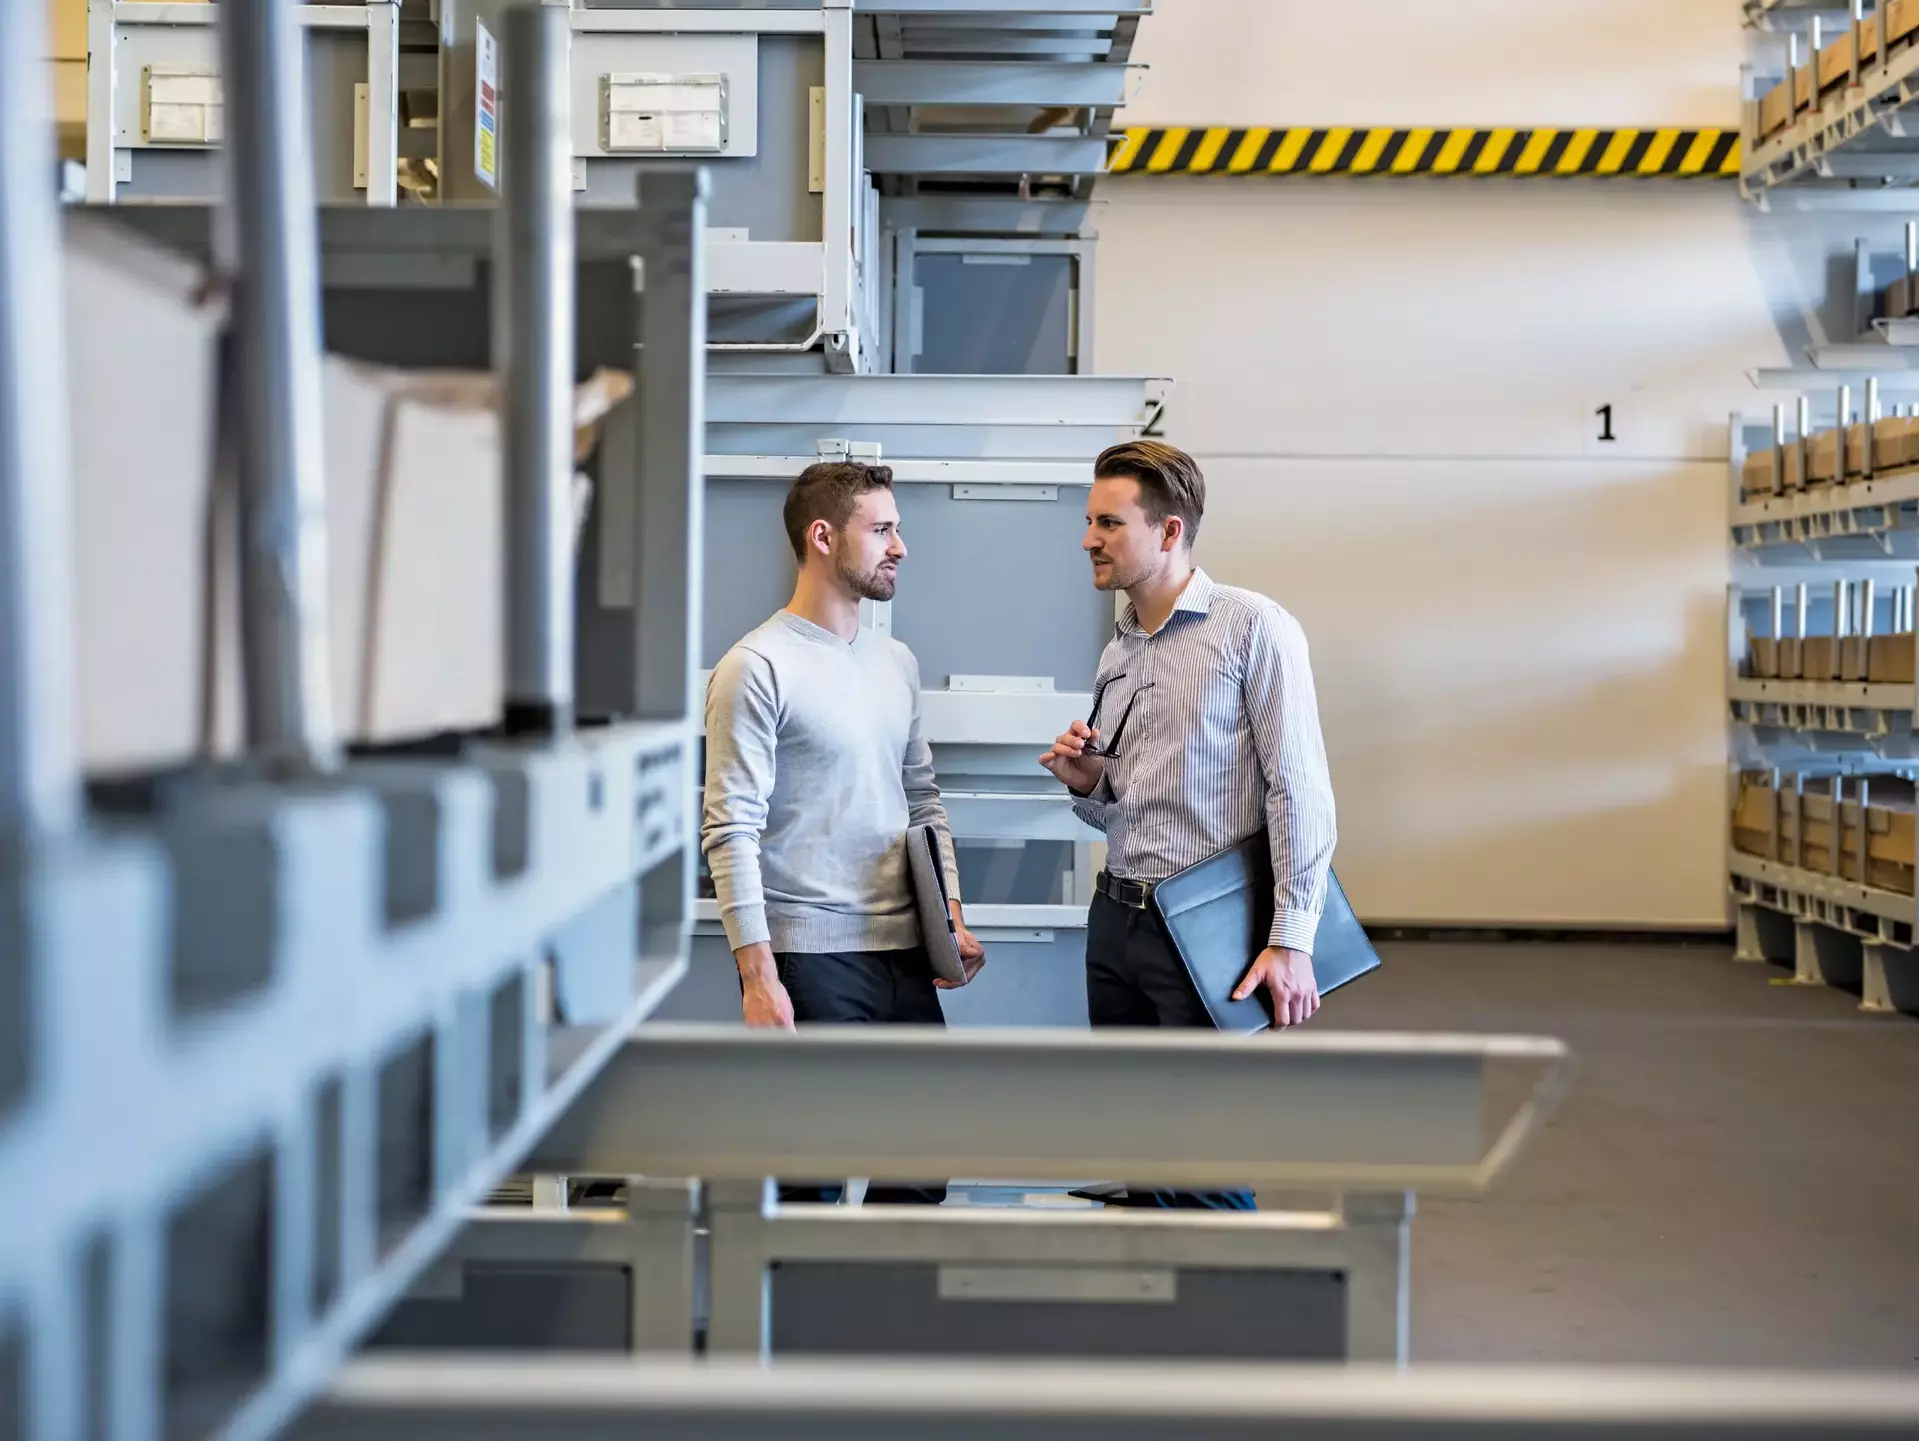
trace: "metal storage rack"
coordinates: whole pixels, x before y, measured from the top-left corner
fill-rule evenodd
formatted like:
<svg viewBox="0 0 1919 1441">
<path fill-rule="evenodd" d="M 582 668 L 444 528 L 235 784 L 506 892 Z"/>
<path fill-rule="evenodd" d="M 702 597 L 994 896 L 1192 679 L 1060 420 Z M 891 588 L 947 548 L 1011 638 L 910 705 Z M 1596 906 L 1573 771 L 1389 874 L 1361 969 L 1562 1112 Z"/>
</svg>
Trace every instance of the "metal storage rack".
<svg viewBox="0 0 1919 1441">
<path fill-rule="evenodd" d="M 1743 82 L 1741 194 L 1761 200 L 1788 187 L 1815 186 L 1842 190 L 1909 185 L 1919 177 L 1919 141 L 1912 135 L 1909 108 L 1919 96 L 1919 47 L 1909 33 L 1883 51 L 1876 44 L 1877 27 L 1892 11 L 1888 0 L 1853 0 L 1839 8 L 1840 24 L 1829 24 L 1835 8 L 1789 0 L 1746 0 L 1747 23 L 1766 31 L 1784 31 L 1785 46 L 1774 46 L 1763 67 L 1747 65 Z M 1780 84 L 1793 84 L 1787 123 L 1771 133 L 1764 133 L 1765 96 Z M 1808 61 L 1820 78 L 1799 79 Z"/>
<path fill-rule="evenodd" d="M 1770 773 L 1775 794 L 1765 856 L 1738 846 L 1729 819 L 1727 857 L 1740 960 L 1789 962 L 1799 983 L 1855 986 L 1869 1011 L 1919 1009 L 1919 898 L 1867 883 L 1873 778 L 1911 775 L 1919 755 L 1919 684 L 1861 674 L 1876 637 L 1914 633 L 1915 572 L 1906 566 L 1919 551 L 1919 467 L 1903 460 L 1882 469 L 1868 440 L 1866 454 L 1848 457 L 1848 445 L 1882 417 L 1878 381 L 1869 378 L 1861 411 L 1848 384 L 1831 393 L 1830 422 L 1818 431 L 1812 397 L 1803 397 L 1791 419 L 1781 405 L 1763 429 L 1734 414 L 1728 476 L 1730 533 L 1739 573 L 1729 592 L 1728 714 L 1735 736 L 1727 809 L 1739 805 L 1743 774 Z M 1748 654 L 1748 635 L 1778 652 L 1829 635 L 1822 657 L 1830 680 L 1763 675 Z M 1806 794 L 1831 798 L 1830 868 L 1809 867 L 1804 852 Z M 1786 476 L 1808 476 L 1815 433 L 1834 444 L 1833 470 L 1850 481 L 1783 488 Z M 1772 455 L 1775 493 L 1748 498 L 1743 489 L 1748 456 L 1763 449 Z M 1830 434 L 1842 419 L 1856 424 L 1837 441 Z M 1843 641 L 1855 651 L 1841 680 Z M 1857 867 L 1845 864 L 1846 843 L 1856 844 Z M 1919 676 L 1919 635 L 1909 668 Z"/>
<path fill-rule="evenodd" d="M 0 1369 L 0 1428 L 23 1437 L 269 1436 L 285 1423 L 682 973 L 690 927 L 693 641 L 699 615 L 697 441 L 702 428 L 701 175 L 649 174 L 641 192 L 634 247 L 653 278 L 638 376 L 636 682 L 630 720 L 592 729 L 572 724 L 571 566 L 563 564 L 572 437 L 572 206 L 536 103 L 505 134 L 521 175 L 497 213 L 510 341 L 501 344 L 509 504 L 506 728 L 442 758 L 342 759 L 324 693 L 326 629 L 320 606 L 318 262 L 296 14 L 275 0 L 234 0 L 202 13 L 196 39 L 222 39 L 232 135 L 236 373 L 249 378 L 236 412 L 244 508 L 257 518 L 243 553 L 250 763 L 136 815 L 86 816 L 73 755 L 58 238 L 42 148 L 38 14 L 0 29 L 0 638 Z M 533 10 L 514 17 L 521 94 L 546 89 L 565 17 Z"/>
<path fill-rule="evenodd" d="M 1126 1355 L 1254 1360 L 1342 1359 L 1403 1364 L 1409 1359 L 1410 1229 L 1418 1195 L 1483 1194 L 1498 1181 L 1566 1089 L 1570 1058 L 1560 1042 L 1511 1037 L 1308 1036 L 1281 1048 L 1257 1038 L 1033 1032 L 972 1033 L 934 1045 L 886 1027 L 776 1041 L 760 1035 L 652 1025 L 633 1041 L 535 1150 L 535 1164 L 573 1175 L 698 1177 L 697 1183 L 628 1182 L 624 1211 L 498 1210 L 480 1217 L 453 1250 L 447 1295 L 458 1295 L 465 1264 L 564 1272 L 497 1345 L 537 1346 L 539 1317 L 579 1313 L 585 1300 L 562 1298 L 592 1268 L 625 1302 L 608 1310 L 596 1336 L 575 1330 L 571 1344 L 689 1354 L 699 1333 L 710 1355 L 745 1352 L 779 1360 L 828 1352 L 933 1356 L 1005 1354 L 1012 1344 L 1036 1357 L 1087 1357 L 1103 1343 Z M 967 1175 L 1018 1177 L 1056 1171 L 1154 1184 L 1236 1184 L 1340 1194 L 1332 1209 L 1273 1209 L 1226 1227 L 1202 1217 L 986 1204 L 943 1208 L 777 1205 L 766 1175 L 937 1175 L 955 1167 Z M 1526 1097 L 1501 1121 L 1491 1087 L 1513 1067 L 1532 1073 Z M 642 1096 L 699 1095 L 699 1117 L 663 1114 Z M 1297 1102 L 1276 1112 L 1268 1098 L 1281 1091 Z M 968 1097 L 963 1116 L 945 1098 Z"/>
<path fill-rule="evenodd" d="M 211 199 L 221 190 L 217 151 L 225 132 L 225 59 L 220 52 L 219 7 L 202 3 L 130 3 L 126 0 L 88 0 L 87 195 L 91 201 Z M 317 193 L 324 202 L 394 205 L 399 196 L 400 118 L 400 0 L 355 0 L 349 3 L 296 5 L 309 56 L 312 112 L 310 159 Z"/>
</svg>

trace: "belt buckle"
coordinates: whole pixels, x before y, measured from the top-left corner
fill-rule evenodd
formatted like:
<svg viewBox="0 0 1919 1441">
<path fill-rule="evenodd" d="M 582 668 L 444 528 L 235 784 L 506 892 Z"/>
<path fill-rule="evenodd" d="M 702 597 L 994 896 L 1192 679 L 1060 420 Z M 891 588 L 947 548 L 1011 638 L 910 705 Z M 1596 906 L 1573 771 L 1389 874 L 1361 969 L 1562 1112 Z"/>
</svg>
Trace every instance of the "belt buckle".
<svg viewBox="0 0 1919 1441">
<path fill-rule="evenodd" d="M 1151 887 L 1144 883 L 1133 879 L 1108 876 L 1108 893 L 1111 898 L 1123 905 L 1136 910 L 1145 910 L 1150 906 Z"/>
</svg>

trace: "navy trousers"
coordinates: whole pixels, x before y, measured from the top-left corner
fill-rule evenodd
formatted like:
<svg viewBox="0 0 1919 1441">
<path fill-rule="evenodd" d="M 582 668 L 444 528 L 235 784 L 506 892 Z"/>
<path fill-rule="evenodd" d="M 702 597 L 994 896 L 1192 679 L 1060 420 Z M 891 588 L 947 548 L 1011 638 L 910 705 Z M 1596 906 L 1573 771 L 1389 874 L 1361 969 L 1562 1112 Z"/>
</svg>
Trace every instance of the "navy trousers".
<svg viewBox="0 0 1919 1441">
<path fill-rule="evenodd" d="M 1086 975 L 1089 1016 L 1092 1026 L 1215 1028 L 1156 911 L 1135 909 L 1097 893 L 1092 900 L 1088 921 Z M 1251 1191 L 1199 1192 L 1130 1189 L 1107 1200 L 1107 1204 L 1162 1209 L 1255 1210 L 1257 1204 Z"/>
<path fill-rule="evenodd" d="M 946 1025 L 930 963 L 921 948 L 902 951 L 776 954 L 777 972 L 792 1002 L 796 1025 L 831 1024 Z M 870 1181 L 865 1198 L 866 1204 L 942 1204 L 947 1196 L 946 1183 L 920 1184 Z M 844 1191 L 843 1183 L 780 1183 L 780 1200 L 792 1203 L 838 1203 Z"/>
</svg>

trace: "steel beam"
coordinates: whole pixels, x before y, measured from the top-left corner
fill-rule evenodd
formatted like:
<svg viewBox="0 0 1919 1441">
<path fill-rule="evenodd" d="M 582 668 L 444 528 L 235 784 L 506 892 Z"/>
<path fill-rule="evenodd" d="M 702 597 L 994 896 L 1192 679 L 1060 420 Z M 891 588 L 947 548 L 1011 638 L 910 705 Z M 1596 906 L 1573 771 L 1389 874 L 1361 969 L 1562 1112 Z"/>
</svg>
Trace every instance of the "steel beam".
<svg viewBox="0 0 1919 1441">
<path fill-rule="evenodd" d="M 957 233 L 1081 237 L 1091 215 L 1091 204 L 1081 201 L 1023 201 L 1012 198 L 923 195 L 881 198 L 882 223 L 897 229 L 915 229 L 924 234 Z"/>
<path fill-rule="evenodd" d="M 1081 426 L 1118 428 L 1143 424 L 1149 380 L 1141 377 L 860 375 L 856 376 L 718 374 L 707 385 L 707 419 L 713 424 L 776 425 L 800 423 L 919 426 Z"/>
<path fill-rule="evenodd" d="M 304 37 L 292 7 L 269 0 L 229 0 L 217 8 L 230 140 L 223 149 L 231 184 L 238 265 L 235 292 L 240 445 L 242 630 L 248 743 L 272 762 L 299 768 L 330 768 L 337 759 L 328 641 L 326 516 L 320 360 L 319 275 Z"/>
<path fill-rule="evenodd" d="M 50 170 L 56 151 L 48 82 L 45 6 L 27 6 L 0 27 L 0 846 L 8 840 L 69 829 L 79 814 L 79 772 L 74 658 L 70 478 L 66 439 L 69 424 L 59 230 Z"/>
<path fill-rule="evenodd" d="M 895 135 L 875 134 L 866 137 L 866 159 L 873 173 L 1008 175 L 1036 174 L 1093 175 L 1105 173 L 1109 146 L 1104 140 L 1075 137 L 949 135 L 925 134 Z"/>
<path fill-rule="evenodd" d="M 501 92 L 502 200 L 495 210 L 501 264 L 495 267 L 495 365 L 505 393 L 506 583 L 505 717 L 509 731 L 563 734 L 573 723 L 574 639 L 573 532 L 571 494 L 574 437 L 572 396 L 575 365 L 575 257 L 571 168 L 569 37 L 565 11 L 530 4 L 506 12 Z"/>
<path fill-rule="evenodd" d="M 1095 17 L 1145 16 L 1152 13 L 1154 0 L 1010 0 L 929 0 L 854 0 L 853 7 L 859 13 L 925 16 L 997 16 L 1013 13 L 1022 18 L 1053 15 Z"/>
<path fill-rule="evenodd" d="M 892 1033 L 903 1028 L 821 1027 L 794 1033 L 741 1032 L 737 1027 L 673 1026 L 648 1031 L 629 1042 L 580 1102 L 537 1146 L 528 1170 L 564 1174 L 643 1174 L 745 1180 L 775 1175 L 1089 1175 L 1142 1184 L 1325 1187 L 1346 1190 L 1479 1190 L 1489 1185 L 1564 1087 L 1569 1053 L 1557 1040 L 1517 1037 L 1296 1035 L 1285 1038 L 1067 1031 Z M 1490 1151 L 1483 1144 L 1484 1072 L 1497 1060 L 1544 1067 L 1535 1093 Z"/>
<path fill-rule="evenodd" d="M 1131 67 L 1094 63 L 952 62 L 867 60 L 854 63 L 854 85 L 868 104 L 930 105 L 1115 106 L 1124 103 Z"/>
<path fill-rule="evenodd" d="M 707 176 L 702 168 L 673 168 L 644 170 L 638 180 L 641 230 L 639 249 L 645 287 L 641 322 L 633 548 L 635 568 L 636 711 L 642 718 L 680 720 L 697 710 L 695 689 L 702 635 L 702 548 L 704 487 L 699 481 L 706 425 L 704 370 L 707 313 L 702 236 L 706 216 Z"/>
<path fill-rule="evenodd" d="M 938 1441 L 1267 1441 L 1279 1435 L 1361 1441 L 1446 1441 L 1465 1436 L 1496 1441 L 1793 1441 L 1808 1435 L 1850 1438 L 1905 1436 L 1919 1426 L 1919 1384 L 1903 1376 L 1832 1377 L 1815 1373 L 1457 1368 L 1188 1366 L 1141 1363 L 1011 1367 L 994 1363 L 929 1366 L 862 1359 L 838 1363 L 672 1362 L 489 1357 L 461 1360 L 398 1359 L 358 1361 L 292 1434 L 292 1441 L 496 1441 L 535 1435 L 549 1441 L 645 1435 L 651 1441 L 894 1441 L 907 1436 Z"/>
</svg>

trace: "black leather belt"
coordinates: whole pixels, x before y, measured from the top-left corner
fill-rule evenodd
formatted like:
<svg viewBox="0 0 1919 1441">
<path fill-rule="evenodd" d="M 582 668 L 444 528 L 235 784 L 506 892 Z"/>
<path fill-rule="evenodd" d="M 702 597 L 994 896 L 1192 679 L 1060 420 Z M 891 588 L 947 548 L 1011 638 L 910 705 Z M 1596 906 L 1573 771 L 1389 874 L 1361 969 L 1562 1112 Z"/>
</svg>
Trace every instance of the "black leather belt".
<svg viewBox="0 0 1919 1441">
<path fill-rule="evenodd" d="M 1144 910 L 1150 908 L 1154 887 L 1151 883 L 1114 877 L 1102 869 L 1096 876 L 1095 887 L 1097 891 L 1118 903 L 1135 909 Z"/>
</svg>

